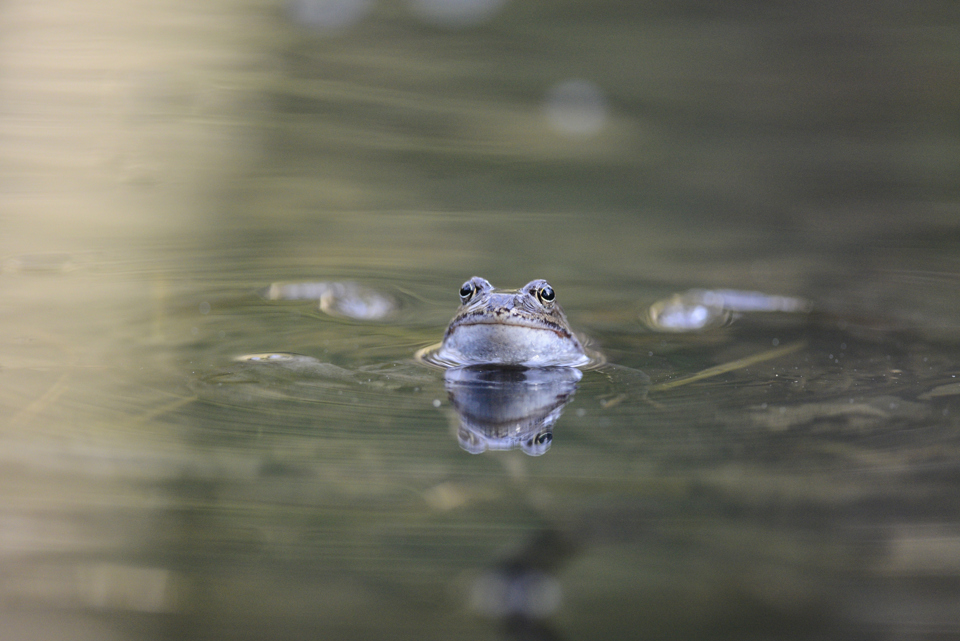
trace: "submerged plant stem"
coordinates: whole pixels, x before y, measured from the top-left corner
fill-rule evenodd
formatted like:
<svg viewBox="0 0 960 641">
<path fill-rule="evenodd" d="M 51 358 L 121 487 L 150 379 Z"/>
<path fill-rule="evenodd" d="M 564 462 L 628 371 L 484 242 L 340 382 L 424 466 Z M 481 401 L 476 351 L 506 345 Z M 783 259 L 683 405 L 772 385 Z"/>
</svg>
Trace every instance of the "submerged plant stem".
<svg viewBox="0 0 960 641">
<path fill-rule="evenodd" d="M 806 340 L 794 343 L 715 366 L 701 371 L 696 374 L 651 386 L 650 391 L 654 392 L 672 389 L 683 385 L 747 367 L 751 365 L 770 360 L 792 353 L 806 346 Z"/>
</svg>

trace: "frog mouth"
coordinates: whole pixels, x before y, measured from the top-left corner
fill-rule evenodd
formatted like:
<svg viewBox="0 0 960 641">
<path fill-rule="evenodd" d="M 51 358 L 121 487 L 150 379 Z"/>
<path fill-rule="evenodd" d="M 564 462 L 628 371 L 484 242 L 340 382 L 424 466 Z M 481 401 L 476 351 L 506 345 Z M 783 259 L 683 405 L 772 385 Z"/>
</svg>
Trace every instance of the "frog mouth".
<svg viewBox="0 0 960 641">
<path fill-rule="evenodd" d="M 455 326 L 450 327 L 448 335 L 460 328 L 481 325 L 499 325 L 517 327 L 533 330 L 550 331 L 563 338 L 573 337 L 571 333 L 561 325 L 544 319 L 520 313 L 515 310 L 499 309 L 492 311 L 480 311 L 461 317 Z"/>
<path fill-rule="evenodd" d="M 448 336 L 454 333 L 459 329 L 470 328 L 484 326 L 498 326 L 516 328 L 538 332 L 550 332 L 561 338 L 572 338 L 572 334 L 560 326 L 537 320 L 526 320 L 514 319 L 507 321 L 486 319 L 464 322 L 450 329 L 447 334 Z"/>
</svg>

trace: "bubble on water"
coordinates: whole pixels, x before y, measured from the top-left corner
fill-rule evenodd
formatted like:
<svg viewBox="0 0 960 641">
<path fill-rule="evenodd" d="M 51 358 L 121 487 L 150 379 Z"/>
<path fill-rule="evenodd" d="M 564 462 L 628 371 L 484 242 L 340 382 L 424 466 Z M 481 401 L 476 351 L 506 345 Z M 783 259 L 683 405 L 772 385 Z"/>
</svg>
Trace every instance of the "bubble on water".
<svg viewBox="0 0 960 641">
<path fill-rule="evenodd" d="M 575 136 L 589 136 L 598 133 L 604 126 L 608 118 L 606 98 L 600 88 L 588 81 L 580 79 L 570 79 L 555 85 L 548 91 L 543 108 L 550 125 L 561 134 Z"/>
<path fill-rule="evenodd" d="M 368 13 L 372 6 L 372 0 L 288 0 L 287 5 L 287 13 L 292 21 L 302 26 L 315 29 L 328 30 L 342 29 L 351 26 L 360 20 Z"/>
<path fill-rule="evenodd" d="M 429 22 L 450 27 L 463 27 L 481 24 L 493 18 L 505 4 L 506 0 L 410 0 L 410 6 L 412 11 L 421 18 Z"/>
</svg>

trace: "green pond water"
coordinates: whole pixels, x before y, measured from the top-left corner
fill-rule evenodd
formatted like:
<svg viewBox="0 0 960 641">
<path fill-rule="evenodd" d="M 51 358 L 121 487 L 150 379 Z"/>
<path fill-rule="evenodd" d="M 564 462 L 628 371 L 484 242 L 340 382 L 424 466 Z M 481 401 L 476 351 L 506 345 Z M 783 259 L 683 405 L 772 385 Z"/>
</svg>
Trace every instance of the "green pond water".
<svg viewBox="0 0 960 641">
<path fill-rule="evenodd" d="M 12 1 L 2 7 L 0 209 L 0 629 L 4 639 L 945 639 L 960 636 L 960 169 L 958 20 L 952 2 L 677 5 L 669 3 L 375 3 L 342 1 L 86 4 L 63 0 L 42 6 Z M 477 274 L 504 288 L 547 278 L 571 323 L 607 361 L 580 373 L 451 372 L 417 362 L 413 355 L 441 339 L 464 281 Z M 810 300 L 812 312 L 746 312 L 729 324 L 693 332 L 657 332 L 645 323 L 651 304 L 692 288 L 762 292 Z"/>
</svg>

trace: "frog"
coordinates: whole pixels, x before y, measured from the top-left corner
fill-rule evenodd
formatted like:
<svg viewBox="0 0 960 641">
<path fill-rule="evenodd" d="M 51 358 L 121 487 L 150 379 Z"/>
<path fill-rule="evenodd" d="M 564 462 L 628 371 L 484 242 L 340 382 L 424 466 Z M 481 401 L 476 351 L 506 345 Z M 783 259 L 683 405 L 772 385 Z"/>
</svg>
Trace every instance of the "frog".
<svg viewBox="0 0 960 641">
<path fill-rule="evenodd" d="M 444 382 L 452 405 L 459 417 L 458 440 L 463 450 L 475 454 L 490 450 L 520 449 L 528 456 L 541 456 L 552 444 L 554 425 L 576 392 L 583 371 L 607 366 L 602 355 L 588 347 L 589 340 L 572 329 L 551 285 L 545 279 L 534 279 L 517 290 L 496 288 L 486 279 L 475 275 L 462 284 L 459 292 L 461 304 L 445 331 L 441 343 L 419 350 L 417 360 L 425 364 L 445 368 Z M 647 377 L 638 371 L 636 380 L 645 383 Z"/>
<path fill-rule="evenodd" d="M 420 357 L 430 363 L 444 367 L 487 365 L 534 368 L 557 367 L 588 368 L 602 363 L 602 357 L 585 346 L 584 341 L 571 328 L 552 286 L 545 279 L 535 279 L 516 290 L 497 289 L 483 277 L 475 276 L 463 283 L 459 291 L 461 304 L 447 328 L 440 344 L 421 351 Z"/>
</svg>

